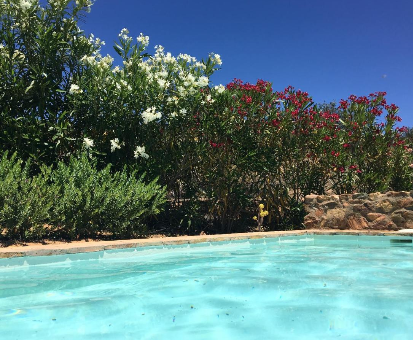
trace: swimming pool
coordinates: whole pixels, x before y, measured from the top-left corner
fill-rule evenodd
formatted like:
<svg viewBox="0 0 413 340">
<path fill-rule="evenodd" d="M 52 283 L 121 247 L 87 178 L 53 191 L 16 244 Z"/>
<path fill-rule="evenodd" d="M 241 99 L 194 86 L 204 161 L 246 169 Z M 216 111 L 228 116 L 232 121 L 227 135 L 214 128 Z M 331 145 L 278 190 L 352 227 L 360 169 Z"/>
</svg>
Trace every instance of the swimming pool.
<svg viewBox="0 0 413 340">
<path fill-rule="evenodd" d="M 177 246 L 151 247 L 59 256 L 0 259 L 0 339 L 215 339 L 398 339 L 413 339 L 413 249 L 411 237 L 302 235 L 288 237 L 242 241 L 205 243 Z"/>
</svg>

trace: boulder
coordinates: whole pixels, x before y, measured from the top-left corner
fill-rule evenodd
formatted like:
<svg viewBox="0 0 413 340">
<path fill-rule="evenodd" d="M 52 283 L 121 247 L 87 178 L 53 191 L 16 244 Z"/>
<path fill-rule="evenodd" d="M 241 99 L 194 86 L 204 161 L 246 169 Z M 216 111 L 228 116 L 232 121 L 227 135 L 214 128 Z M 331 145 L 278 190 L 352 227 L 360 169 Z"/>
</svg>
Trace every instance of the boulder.
<svg viewBox="0 0 413 340">
<path fill-rule="evenodd" d="M 325 229 L 344 229 L 347 227 L 346 218 L 345 212 L 341 209 L 331 209 L 326 212 L 326 214 L 321 217 L 320 224 L 320 228 Z"/>
<path fill-rule="evenodd" d="M 308 215 L 306 216 L 305 216 L 303 224 L 304 224 L 306 228 L 311 229 L 315 229 L 319 228 L 320 224 L 320 219 L 313 215 Z"/>
<path fill-rule="evenodd" d="M 359 230 L 368 229 L 369 226 L 367 221 L 364 217 L 360 216 L 350 216 L 347 220 L 347 228 L 353 230 Z"/>
<path fill-rule="evenodd" d="M 340 208 L 343 206 L 337 201 L 327 201 L 322 203 L 321 206 L 324 210 L 331 209 Z"/>
<path fill-rule="evenodd" d="M 352 199 L 354 200 L 359 199 L 364 200 L 368 199 L 368 194 L 364 193 L 356 193 L 352 195 Z"/>
<path fill-rule="evenodd" d="M 369 199 L 373 201 L 379 200 L 378 199 L 382 194 L 379 192 L 374 192 L 376 193 L 372 193 L 368 194 Z"/>
<path fill-rule="evenodd" d="M 384 200 L 380 201 L 379 201 L 376 206 L 375 208 L 376 212 L 380 213 L 384 213 L 386 214 L 391 212 L 394 210 L 395 210 L 391 201 L 387 199 Z"/>
<path fill-rule="evenodd" d="M 380 230 L 399 230 L 399 229 L 393 221 L 391 221 L 391 219 L 385 215 L 383 215 L 374 220 L 373 222 L 369 224 L 369 228 L 371 229 Z"/>
<path fill-rule="evenodd" d="M 305 205 L 309 205 L 311 206 L 317 203 L 317 199 L 318 195 L 306 195 L 304 201 Z"/>
<path fill-rule="evenodd" d="M 399 208 L 403 208 L 409 210 L 413 210 L 413 198 L 409 197 L 405 198 L 403 198 L 398 201 L 398 206 Z"/>
<path fill-rule="evenodd" d="M 382 216 L 386 216 L 385 215 L 378 213 L 368 213 L 366 216 L 367 220 L 370 222 L 372 222 L 378 218 Z"/>
</svg>

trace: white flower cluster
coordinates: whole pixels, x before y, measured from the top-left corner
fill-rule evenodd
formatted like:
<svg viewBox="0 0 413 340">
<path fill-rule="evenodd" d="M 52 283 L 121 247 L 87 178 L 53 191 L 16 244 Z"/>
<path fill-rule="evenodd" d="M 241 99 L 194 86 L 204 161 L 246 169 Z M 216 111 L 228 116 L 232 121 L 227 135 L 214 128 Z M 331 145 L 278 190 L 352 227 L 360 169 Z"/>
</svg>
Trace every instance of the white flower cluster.
<svg viewBox="0 0 413 340">
<path fill-rule="evenodd" d="M 77 94 L 82 92 L 82 91 L 79 87 L 79 86 L 75 84 L 71 84 L 69 91 L 69 93 L 73 95 L 73 94 Z"/>
<path fill-rule="evenodd" d="M 111 152 L 113 153 L 116 149 L 120 149 L 123 144 L 124 146 L 124 143 L 119 143 L 119 139 L 117 138 L 112 139 L 114 140 L 110 140 L 111 146 Z"/>
<path fill-rule="evenodd" d="M 119 37 L 124 40 L 130 40 L 133 39 L 128 36 L 129 32 L 129 30 L 125 28 L 123 28 L 119 34 Z"/>
<path fill-rule="evenodd" d="M 155 48 L 155 52 L 154 56 L 145 60 L 139 60 L 138 64 L 140 69 L 145 75 L 150 84 L 156 84 L 161 90 L 170 89 L 174 89 L 175 93 L 181 97 L 185 98 L 198 92 L 200 88 L 208 86 L 210 79 L 202 74 L 205 69 L 204 63 L 196 61 L 196 58 L 186 54 L 180 54 L 175 59 L 170 52 L 165 53 L 164 47 L 158 44 Z M 137 40 L 144 45 L 150 38 L 145 36 L 141 33 Z M 132 64 L 132 60 L 124 61 L 125 72 L 127 73 Z"/>
<path fill-rule="evenodd" d="M 122 91 L 123 89 L 127 89 L 129 91 L 133 90 L 132 89 L 132 88 L 125 80 L 121 79 L 120 79 L 118 83 L 116 83 L 116 86 L 117 90 Z M 110 82 L 109 78 L 108 80 L 107 78 L 107 82 Z"/>
<path fill-rule="evenodd" d="M 85 65 L 89 65 L 91 66 L 95 65 L 96 66 L 101 70 L 106 70 L 110 69 L 114 60 L 115 59 L 108 54 L 104 57 L 103 57 L 98 53 L 95 55 L 88 56 L 86 55 L 81 58 L 81 63 L 82 61 Z"/>
<path fill-rule="evenodd" d="M 20 8 L 24 11 L 25 11 L 31 8 L 36 2 L 37 5 L 37 0 L 21 0 L 19 4 Z"/>
<path fill-rule="evenodd" d="M 142 44 L 145 48 L 146 47 L 149 45 L 149 36 L 144 36 L 143 33 L 140 33 L 140 34 L 137 38 L 138 43 Z"/>
<path fill-rule="evenodd" d="M 195 63 L 197 61 L 196 58 L 191 56 L 187 54 L 182 54 L 182 53 L 178 55 L 177 59 L 183 60 L 184 62 L 189 63 Z"/>
<path fill-rule="evenodd" d="M 94 145 L 94 141 L 91 139 L 86 137 L 86 138 L 83 139 L 83 143 L 86 149 L 89 149 L 93 147 Z"/>
<path fill-rule="evenodd" d="M 156 112 L 156 107 L 152 107 L 147 109 L 143 112 L 142 111 L 142 116 L 144 124 L 147 124 L 152 121 L 158 119 L 160 119 L 162 116 L 160 112 Z"/>
<path fill-rule="evenodd" d="M 209 55 L 212 62 L 218 65 L 222 65 L 222 63 L 221 56 L 219 54 L 211 53 L 209 54 L 211 55 Z"/>
<path fill-rule="evenodd" d="M 134 152 L 134 157 L 136 158 L 141 157 L 147 159 L 149 158 L 149 156 L 145 151 L 145 147 L 143 146 L 137 146 Z"/>
<path fill-rule="evenodd" d="M 222 93 L 225 91 L 225 85 L 224 87 L 221 83 L 220 85 L 214 86 L 214 90 L 219 93 L 221 94 Z"/>
<path fill-rule="evenodd" d="M 25 56 L 24 53 L 18 50 L 15 50 L 12 56 L 12 59 L 17 61 L 21 61 L 21 62 L 25 60 Z M 7 57 L 8 57 L 8 54 L 5 53 Z"/>
</svg>

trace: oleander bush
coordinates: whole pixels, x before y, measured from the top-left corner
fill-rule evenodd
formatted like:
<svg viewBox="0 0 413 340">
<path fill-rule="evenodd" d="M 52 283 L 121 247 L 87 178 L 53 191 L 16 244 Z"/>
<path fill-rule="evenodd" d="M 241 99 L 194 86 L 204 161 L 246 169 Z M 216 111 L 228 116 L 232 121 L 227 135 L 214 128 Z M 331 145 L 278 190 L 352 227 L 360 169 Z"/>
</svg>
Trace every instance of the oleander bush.
<svg viewBox="0 0 413 340">
<path fill-rule="evenodd" d="M 266 229 L 299 228 L 303 217 L 302 199 L 308 194 L 367 192 L 412 189 L 412 143 L 408 128 L 395 126 L 400 120 L 397 105 L 387 103 L 385 91 L 364 96 L 352 96 L 336 105 L 317 105 L 307 92 L 288 87 L 280 91 L 274 91 L 271 83 L 261 80 L 253 85 L 236 79 L 225 86 L 211 84 L 210 78 L 222 64 L 221 57 L 213 52 L 201 61 L 185 53 L 174 56 L 158 44 L 150 54 L 148 37 L 141 33 L 134 40 L 127 29 L 122 30 L 113 48 L 118 57 L 100 54 L 104 42 L 92 35 L 86 36 L 77 23 L 91 8 L 90 0 L 50 0 L 43 6 L 36 0 L 2 0 L 0 4 L 0 120 L 0 151 L 17 152 L 22 161 L 29 161 L 22 172 L 30 180 L 51 182 L 50 192 L 59 194 L 53 209 L 44 214 L 54 233 L 59 232 L 69 237 L 94 237 L 105 232 L 122 237 L 160 230 L 165 233 L 227 232 L 249 230 L 263 222 Z M 168 197 L 164 212 L 158 214 L 165 193 Z M 144 172 L 150 184 L 143 185 Z M 157 220 L 145 218 L 157 214 Z"/>
</svg>

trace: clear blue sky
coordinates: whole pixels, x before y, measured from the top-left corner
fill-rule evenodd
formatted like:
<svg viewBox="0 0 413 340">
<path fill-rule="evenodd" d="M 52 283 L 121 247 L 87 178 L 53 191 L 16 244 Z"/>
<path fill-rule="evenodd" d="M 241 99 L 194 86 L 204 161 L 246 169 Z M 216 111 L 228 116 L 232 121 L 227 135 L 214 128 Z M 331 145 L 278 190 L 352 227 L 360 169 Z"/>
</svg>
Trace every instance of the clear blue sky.
<svg viewBox="0 0 413 340">
<path fill-rule="evenodd" d="M 403 120 L 402 125 L 413 127 L 413 0 L 283 0 L 212 0 L 206 1 L 172 0 L 154 0 L 150 1 L 132 0 L 96 0 L 91 12 L 80 25 L 87 34 L 92 33 L 107 43 L 101 53 L 115 55 L 112 46 L 122 28 L 128 28 L 131 36 L 136 37 L 142 32 L 150 37 L 149 54 L 154 51 L 154 46 L 159 44 L 174 55 L 184 52 L 200 59 L 206 58 L 211 51 L 220 54 L 223 60 L 222 69 L 211 78 L 214 84 L 228 84 L 234 77 L 250 82 L 262 79 L 272 82 L 274 90 L 281 90 L 290 85 L 309 93 L 315 102 L 338 101 L 351 95 L 367 95 L 372 92 L 387 91 L 388 103 L 394 103 L 400 107 L 399 113 Z"/>
</svg>

